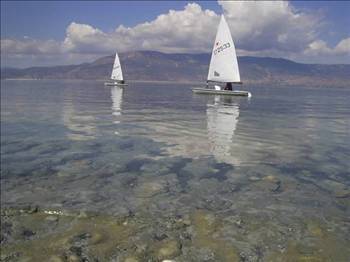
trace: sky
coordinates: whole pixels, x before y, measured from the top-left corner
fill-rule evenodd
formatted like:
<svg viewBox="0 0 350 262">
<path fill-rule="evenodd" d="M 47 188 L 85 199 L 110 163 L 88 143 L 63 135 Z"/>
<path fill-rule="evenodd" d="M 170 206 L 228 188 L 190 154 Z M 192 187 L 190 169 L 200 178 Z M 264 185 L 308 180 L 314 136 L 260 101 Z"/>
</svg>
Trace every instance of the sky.
<svg viewBox="0 0 350 262">
<path fill-rule="evenodd" d="M 121 52 L 141 50 L 151 50 L 169 53 L 196 53 L 211 52 L 220 16 L 224 14 L 228 23 L 239 55 L 280 57 L 306 63 L 323 63 L 327 64 L 342 63 L 350 64 L 350 2 L 343 1 L 146 1 L 1 1 L 1 67 L 22 67 L 73 64 L 92 61 L 97 58 L 107 55 L 111 55 L 117 50 Z"/>
</svg>

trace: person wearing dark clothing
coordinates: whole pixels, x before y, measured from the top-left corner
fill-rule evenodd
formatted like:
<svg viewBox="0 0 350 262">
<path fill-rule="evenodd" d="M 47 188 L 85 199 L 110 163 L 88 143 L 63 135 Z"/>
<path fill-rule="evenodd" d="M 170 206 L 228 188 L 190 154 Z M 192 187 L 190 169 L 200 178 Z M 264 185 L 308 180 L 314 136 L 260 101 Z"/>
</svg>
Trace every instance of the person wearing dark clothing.
<svg viewBox="0 0 350 262">
<path fill-rule="evenodd" d="M 232 83 L 228 82 L 227 82 L 225 87 L 224 90 L 228 90 L 232 91 L 233 90 L 232 85 Z"/>
</svg>

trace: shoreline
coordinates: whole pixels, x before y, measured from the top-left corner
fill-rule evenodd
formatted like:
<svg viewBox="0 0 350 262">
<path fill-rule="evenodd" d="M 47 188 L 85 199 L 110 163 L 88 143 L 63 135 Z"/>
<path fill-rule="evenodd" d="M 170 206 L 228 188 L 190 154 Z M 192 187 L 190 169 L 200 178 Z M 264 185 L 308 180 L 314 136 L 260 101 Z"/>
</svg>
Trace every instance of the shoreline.
<svg viewBox="0 0 350 262">
<path fill-rule="evenodd" d="M 1 261 L 8 261 L 26 260 L 33 261 L 123 261 L 127 262 L 148 261 L 206 261 L 210 258 L 215 259 L 209 261 L 244 261 L 249 258 L 253 261 L 263 260 L 276 261 L 281 258 L 285 261 L 298 261 L 303 258 L 314 261 L 319 261 L 331 257 L 339 261 L 344 261 L 349 254 L 346 240 L 327 230 L 327 224 L 316 216 L 284 225 L 245 213 L 234 216 L 231 224 L 221 215 L 206 209 L 196 209 L 185 215 L 171 215 L 160 218 L 150 214 L 140 213 L 130 213 L 124 216 L 115 216 L 101 213 L 82 211 L 68 211 L 53 209 L 41 209 L 37 206 L 29 206 L 21 208 L 9 208 L 1 209 L 2 228 L 1 233 Z M 253 235 L 257 237 L 260 245 L 261 252 L 256 252 L 257 247 Z M 268 230 L 270 236 L 264 236 Z"/>
<path fill-rule="evenodd" d="M 328 83 L 330 84 L 315 84 L 311 85 L 310 83 L 289 83 L 291 84 L 286 83 L 265 81 L 256 82 L 254 81 L 243 81 L 243 86 L 261 87 L 265 87 L 267 86 L 273 88 L 293 88 L 302 86 L 307 88 L 314 89 L 319 89 L 323 88 L 327 89 L 340 88 L 345 89 L 350 88 L 349 83 L 334 84 Z M 176 81 L 154 80 L 128 80 L 127 83 L 143 83 L 166 84 L 173 84 L 196 85 L 201 85 L 203 88 L 206 84 L 206 81 Z M 104 82 L 110 79 L 41 79 L 19 78 L 9 78 L 7 79 L 1 79 L 1 81 L 60 81 L 65 81 L 80 82 L 78 81 L 89 82 L 93 81 L 96 82 Z"/>
</svg>

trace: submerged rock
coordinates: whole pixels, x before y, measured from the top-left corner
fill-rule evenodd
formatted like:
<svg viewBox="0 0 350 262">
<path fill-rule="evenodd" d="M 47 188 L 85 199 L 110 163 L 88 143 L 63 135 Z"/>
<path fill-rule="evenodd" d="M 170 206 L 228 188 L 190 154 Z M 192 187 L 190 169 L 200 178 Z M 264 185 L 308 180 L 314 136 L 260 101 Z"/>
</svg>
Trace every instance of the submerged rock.
<svg viewBox="0 0 350 262">
<path fill-rule="evenodd" d="M 1 252 L 0 261 L 16 261 L 16 259 L 20 257 L 20 253 L 18 252 L 6 253 L 8 254 Z"/>
<path fill-rule="evenodd" d="M 166 185 L 160 181 L 149 181 L 139 184 L 135 189 L 135 193 L 136 197 L 143 198 L 150 198 L 160 193 L 162 193 L 166 191 Z"/>
<path fill-rule="evenodd" d="M 233 244 L 225 240 L 220 238 L 220 230 L 222 227 L 222 221 L 220 220 L 213 214 L 203 210 L 197 210 L 191 215 L 194 238 L 193 236 L 193 246 L 200 249 L 193 251 L 205 261 L 239 261 L 239 256 Z M 205 250 L 205 260 L 203 256 L 203 251 L 201 254 L 197 253 L 201 250 Z"/>
<path fill-rule="evenodd" d="M 279 193 L 283 191 L 282 185 L 282 181 L 278 178 L 277 177 L 272 175 L 267 175 L 269 176 L 266 176 L 261 179 L 253 180 L 252 186 L 253 188 L 257 188 L 259 190 L 266 191 L 266 190 L 273 193 Z"/>
<path fill-rule="evenodd" d="M 116 251 L 115 247 L 119 245 L 125 245 L 125 240 L 129 238 L 134 229 L 132 225 L 123 226 L 121 223 L 122 218 L 98 215 L 86 217 L 81 217 L 76 213 L 72 213 L 68 216 L 64 212 L 60 212 L 60 215 L 55 215 L 42 211 L 29 214 L 18 213 L 18 215 L 10 217 L 10 222 L 16 225 L 15 231 L 11 229 L 11 240 L 1 243 L 1 254 L 4 261 L 76 261 L 109 261 Z M 131 249 L 132 243 L 127 243 L 126 249 Z M 18 259 L 12 259 L 16 251 Z M 51 224 L 50 221 L 57 221 Z"/>
<path fill-rule="evenodd" d="M 267 261 L 316 261 L 349 261 L 350 255 L 350 248 L 346 239 L 338 237 L 333 231 L 328 229 L 324 223 L 316 218 L 304 221 L 304 236 L 300 239 L 293 238 L 288 241 L 283 249 L 274 252 L 270 252 L 268 256 L 265 257 Z"/>
<path fill-rule="evenodd" d="M 89 244 L 96 245 L 104 241 L 105 239 L 104 235 L 101 233 L 97 232 L 93 234 L 89 240 Z"/>
<path fill-rule="evenodd" d="M 47 216 L 45 220 L 52 222 L 57 222 L 58 221 L 58 217 L 56 216 L 48 216 L 48 218 Z"/>
<path fill-rule="evenodd" d="M 250 175 L 249 180 L 255 182 L 255 181 L 259 181 L 262 179 L 260 177 L 256 176 L 251 176 Z"/>
<path fill-rule="evenodd" d="M 165 240 L 167 241 L 163 241 L 158 245 L 158 249 L 156 252 L 156 257 L 160 260 L 167 259 L 171 259 L 176 257 L 180 255 L 181 253 L 181 245 L 178 241 L 174 240 Z"/>
<path fill-rule="evenodd" d="M 36 205 L 28 205 L 30 206 L 26 206 L 19 209 L 20 212 L 22 213 L 31 214 L 35 213 L 39 211 L 39 207 Z"/>
<path fill-rule="evenodd" d="M 74 255 L 70 255 L 69 257 L 68 255 L 67 261 L 70 262 L 79 262 L 82 260 L 78 257 L 80 256 Z"/>
<path fill-rule="evenodd" d="M 318 182 L 316 183 L 320 186 L 325 190 L 332 193 L 334 197 L 339 198 L 350 198 L 350 187 L 344 184 L 333 180 L 327 179 L 326 179 Z"/>
<path fill-rule="evenodd" d="M 22 234 L 25 239 L 29 239 L 35 235 L 36 233 L 31 230 L 27 229 L 23 229 Z"/>
<path fill-rule="evenodd" d="M 48 261 L 51 262 L 64 262 L 65 261 L 62 257 L 55 255 L 54 255 L 50 257 Z"/>
<path fill-rule="evenodd" d="M 123 261 L 126 262 L 139 262 L 140 260 L 135 257 L 128 257 Z"/>
</svg>

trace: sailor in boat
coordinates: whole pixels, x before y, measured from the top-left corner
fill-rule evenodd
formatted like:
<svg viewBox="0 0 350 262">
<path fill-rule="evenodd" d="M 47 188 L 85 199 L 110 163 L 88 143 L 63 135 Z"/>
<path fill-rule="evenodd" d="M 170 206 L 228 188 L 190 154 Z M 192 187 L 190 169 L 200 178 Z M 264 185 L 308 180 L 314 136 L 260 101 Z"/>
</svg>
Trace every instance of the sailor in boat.
<svg viewBox="0 0 350 262">
<path fill-rule="evenodd" d="M 234 89 L 232 87 L 232 83 L 231 82 L 227 82 L 225 87 L 224 90 L 228 90 L 231 91 Z"/>
</svg>

